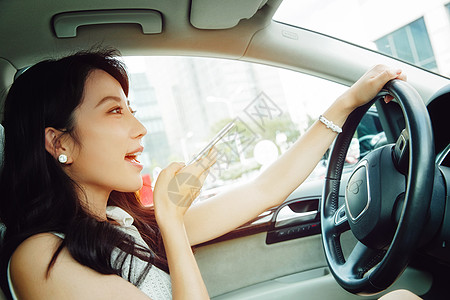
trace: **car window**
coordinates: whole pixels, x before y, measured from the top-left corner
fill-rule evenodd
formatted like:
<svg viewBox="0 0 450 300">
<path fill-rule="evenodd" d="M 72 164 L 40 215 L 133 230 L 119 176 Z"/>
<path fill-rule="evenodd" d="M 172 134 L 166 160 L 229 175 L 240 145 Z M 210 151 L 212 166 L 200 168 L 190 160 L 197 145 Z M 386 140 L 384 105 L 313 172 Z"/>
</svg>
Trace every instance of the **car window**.
<svg viewBox="0 0 450 300">
<path fill-rule="evenodd" d="M 345 91 L 347 87 L 330 81 L 284 69 L 251 63 L 209 58 L 183 57 L 126 57 L 131 86 L 129 98 L 138 119 L 146 126 L 148 133 L 143 140 L 145 150 L 140 160 L 145 166 L 143 171 L 144 187 L 140 192 L 145 204 L 151 204 L 152 200 L 151 188 L 154 184 L 160 171 L 172 161 L 187 161 L 200 151 L 221 128 L 233 120 L 237 126 L 230 131 L 216 147 L 219 152 L 218 160 L 211 171 L 199 197 L 199 201 L 206 199 L 225 189 L 231 184 L 245 182 L 253 178 L 289 148 L 336 98 Z M 366 116 L 355 136 L 355 140 L 350 148 L 347 161 L 349 168 L 371 149 L 373 149 L 381 129 L 373 108 L 370 115 Z M 326 157 L 324 157 L 308 180 L 323 178 L 326 170 Z"/>
</svg>

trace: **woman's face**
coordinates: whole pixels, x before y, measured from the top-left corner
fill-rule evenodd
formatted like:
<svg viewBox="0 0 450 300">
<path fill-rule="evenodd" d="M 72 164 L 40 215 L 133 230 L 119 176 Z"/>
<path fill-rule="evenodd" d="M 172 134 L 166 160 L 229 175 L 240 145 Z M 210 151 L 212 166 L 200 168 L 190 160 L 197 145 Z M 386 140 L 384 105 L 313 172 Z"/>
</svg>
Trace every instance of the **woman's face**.
<svg viewBox="0 0 450 300">
<path fill-rule="evenodd" d="M 70 177 L 83 187 L 88 196 L 102 195 L 109 194 L 113 190 L 124 192 L 135 192 L 142 186 L 142 179 L 140 173 L 143 167 L 135 158 L 144 150 L 140 143 L 142 138 L 147 132 L 145 128 L 133 115 L 128 105 L 126 97 L 119 82 L 106 72 L 102 70 L 93 70 L 86 80 L 83 99 L 80 106 L 75 110 L 75 129 L 79 143 L 73 146 L 70 154 L 72 161 L 66 169 Z"/>
</svg>

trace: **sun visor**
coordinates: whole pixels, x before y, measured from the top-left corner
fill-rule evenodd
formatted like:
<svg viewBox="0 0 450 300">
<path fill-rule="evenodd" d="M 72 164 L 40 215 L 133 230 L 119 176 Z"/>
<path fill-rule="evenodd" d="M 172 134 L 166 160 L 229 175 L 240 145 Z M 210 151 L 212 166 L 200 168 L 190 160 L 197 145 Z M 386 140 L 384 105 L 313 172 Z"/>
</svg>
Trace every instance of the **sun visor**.
<svg viewBox="0 0 450 300">
<path fill-rule="evenodd" d="M 190 21 L 193 26 L 199 29 L 227 29 L 235 26 L 243 19 L 249 19 L 255 15 L 257 11 L 263 7 L 267 2 L 269 0 L 193 0 L 191 3 L 191 10 Z"/>
<path fill-rule="evenodd" d="M 104 24 L 139 24 L 142 28 L 143 34 L 157 34 L 162 32 L 162 17 L 160 12 L 148 9 L 134 9 L 129 10 L 106 10 L 84 11 L 62 13 L 54 16 L 53 21 L 53 25 L 55 33 L 58 38 L 67 38 L 76 37 L 77 33 L 77 28 L 81 26 L 86 26 Z"/>
</svg>

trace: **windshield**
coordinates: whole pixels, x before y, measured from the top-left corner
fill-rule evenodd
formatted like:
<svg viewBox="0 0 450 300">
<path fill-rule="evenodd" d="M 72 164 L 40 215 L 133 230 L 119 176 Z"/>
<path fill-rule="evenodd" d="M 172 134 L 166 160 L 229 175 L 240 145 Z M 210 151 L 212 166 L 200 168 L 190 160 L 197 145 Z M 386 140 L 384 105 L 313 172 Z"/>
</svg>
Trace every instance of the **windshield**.
<svg viewBox="0 0 450 300">
<path fill-rule="evenodd" d="M 395 1 L 381 0 L 324 0 L 320 1 L 314 0 L 284 0 L 274 16 L 274 20 L 315 31 L 377 51 L 447 77 L 450 77 L 450 0 L 399 0 Z"/>
</svg>

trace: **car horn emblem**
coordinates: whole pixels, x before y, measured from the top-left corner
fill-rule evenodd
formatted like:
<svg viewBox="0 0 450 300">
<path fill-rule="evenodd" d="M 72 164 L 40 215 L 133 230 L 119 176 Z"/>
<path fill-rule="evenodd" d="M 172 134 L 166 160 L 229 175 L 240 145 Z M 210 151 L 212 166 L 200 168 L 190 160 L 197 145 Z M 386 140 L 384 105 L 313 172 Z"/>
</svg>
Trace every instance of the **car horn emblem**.
<svg viewBox="0 0 450 300">
<path fill-rule="evenodd" d="M 351 182 L 349 186 L 348 185 L 348 190 L 352 193 L 356 195 L 360 191 L 360 187 L 363 183 L 363 181 L 361 180 L 354 180 L 356 181 Z"/>
</svg>

